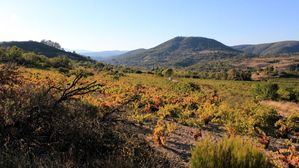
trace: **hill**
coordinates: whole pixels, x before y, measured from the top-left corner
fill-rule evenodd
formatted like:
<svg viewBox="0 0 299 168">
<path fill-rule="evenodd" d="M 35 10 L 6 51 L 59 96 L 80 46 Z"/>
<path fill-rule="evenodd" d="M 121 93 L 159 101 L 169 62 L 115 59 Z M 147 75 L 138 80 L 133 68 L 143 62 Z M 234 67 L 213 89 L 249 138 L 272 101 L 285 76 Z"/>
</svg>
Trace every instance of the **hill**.
<svg viewBox="0 0 299 168">
<path fill-rule="evenodd" d="M 81 55 L 75 53 L 69 52 L 59 49 L 50 46 L 39 42 L 33 41 L 13 41 L 9 42 L 1 42 L 0 45 L 1 46 L 6 48 L 9 47 L 15 46 L 29 52 L 34 52 L 38 54 L 46 56 L 50 58 L 60 56 L 66 56 L 74 60 L 88 60 L 88 58 Z"/>
<path fill-rule="evenodd" d="M 225 58 L 230 58 L 238 55 L 242 52 L 236 50 L 221 43 L 215 40 L 207 38 L 201 37 L 176 37 L 159 45 L 153 48 L 149 49 L 140 49 L 129 52 L 119 56 L 112 60 L 111 59 L 111 63 L 117 64 L 121 64 L 131 66 L 139 66 L 150 67 L 156 65 L 164 66 L 187 67 L 195 64 L 201 61 L 215 60 Z"/>
<path fill-rule="evenodd" d="M 282 42 L 267 43 L 263 44 L 251 45 L 241 45 L 233 46 L 234 49 L 242 51 L 246 54 L 257 55 L 261 56 L 266 55 L 281 55 L 290 54 L 299 53 L 299 41 L 280 41 Z"/>
</svg>

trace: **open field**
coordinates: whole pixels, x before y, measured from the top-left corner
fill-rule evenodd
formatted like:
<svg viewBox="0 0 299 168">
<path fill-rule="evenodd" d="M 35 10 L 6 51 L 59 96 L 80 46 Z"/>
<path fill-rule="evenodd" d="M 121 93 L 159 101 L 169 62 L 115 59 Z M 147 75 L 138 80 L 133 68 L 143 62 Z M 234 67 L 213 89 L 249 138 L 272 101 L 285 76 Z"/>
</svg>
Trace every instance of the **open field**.
<svg viewBox="0 0 299 168">
<path fill-rule="evenodd" d="M 293 68 L 298 68 L 299 58 L 299 56 L 271 56 L 273 57 L 270 56 L 266 57 L 261 57 L 246 59 L 244 60 L 240 63 L 236 63 L 235 66 L 243 67 L 256 68 L 265 68 L 271 66 L 275 67 L 278 70 L 289 70 L 293 65 Z"/>
<path fill-rule="evenodd" d="M 168 158 L 169 162 L 181 167 L 188 167 L 191 156 L 191 149 L 195 146 L 196 142 L 211 137 L 216 141 L 221 141 L 222 138 L 239 136 L 250 141 L 268 156 L 276 165 L 285 166 L 291 163 L 297 165 L 298 153 L 298 117 L 298 104 L 294 103 L 270 101 L 258 101 L 251 92 L 256 85 L 270 82 L 214 80 L 183 78 L 170 79 L 152 74 L 116 73 L 112 71 L 96 71 L 92 69 L 85 70 L 86 78 L 82 84 L 97 81 L 100 85 L 99 90 L 82 95 L 75 95 L 55 108 L 70 108 L 70 112 L 62 111 L 58 113 L 57 123 L 64 122 L 73 125 L 75 121 L 78 126 L 74 125 L 74 129 L 81 132 L 80 127 L 84 130 L 92 128 L 96 132 L 104 128 L 111 129 L 111 135 L 121 133 L 124 141 L 131 141 L 133 146 L 138 146 L 135 150 L 145 150 L 143 146 L 139 146 L 137 142 L 130 140 L 129 136 L 136 137 L 136 141 L 142 141 L 149 145 L 148 147 L 157 152 L 157 158 Z M 71 75 L 79 70 L 72 70 L 66 75 L 55 70 L 45 70 L 30 68 L 21 68 L 22 86 L 24 90 L 34 87 L 34 90 L 28 90 L 32 94 L 41 94 L 51 86 L 64 87 L 65 83 L 70 82 L 75 78 Z M 291 87 L 295 90 L 299 91 L 299 84 L 297 79 L 273 79 L 270 83 L 276 83 L 281 90 Z M 10 127 L 18 127 L 13 124 L 25 117 L 30 114 L 17 113 L 17 116 L 6 116 L 4 123 Z M 112 158 L 119 155 L 112 154 L 119 150 L 129 150 L 126 152 L 133 152 L 131 148 L 116 145 L 109 150 L 107 155 Z M 18 137 L 27 136 L 25 132 L 12 134 L 6 142 L 19 141 Z M 167 163 L 153 164 L 154 160 L 145 160 L 145 165 L 165 165 L 172 166 Z M 75 143 L 70 140 L 61 140 L 69 151 L 73 147 L 66 144 Z M 36 134 L 37 140 L 28 139 L 28 144 L 41 142 Z M 133 166 L 137 156 L 132 154 L 132 162 L 126 164 Z M 40 126 L 35 131 L 46 131 L 48 127 Z M 81 165 L 73 158 L 68 158 L 72 164 Z M 50 92 L 54 98 L 61 95 L 59 92 Z M 115 143 L 119 140 L 112 136 L 107 138 Z M 60 119 L 59 115 L 69 115 L 74 116 L 69 118 L 66 116 Z M 112 164 L 99 160 L 100 165 Z M 78 102 L 85 104 L 76 110 Z M 59 153 L 60 149 L 56 147 L 54 151 Z M 121 165 L 123 160 L 119 157 Z M 263 141 L 266 136 L 267 142 Z M 60 135 L 66 137 L 70 135 Z M 124 157 L 128 157 L 125 152 Z M 92 141 L 90 145 L 94 145 Z"/>
</svg>

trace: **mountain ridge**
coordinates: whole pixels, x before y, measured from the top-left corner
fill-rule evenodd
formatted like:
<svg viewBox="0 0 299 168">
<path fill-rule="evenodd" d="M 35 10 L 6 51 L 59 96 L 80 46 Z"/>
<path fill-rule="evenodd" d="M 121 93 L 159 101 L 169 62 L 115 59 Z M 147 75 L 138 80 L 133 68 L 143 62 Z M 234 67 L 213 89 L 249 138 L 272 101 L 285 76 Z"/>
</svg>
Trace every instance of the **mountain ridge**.
<svg viewBox="0 0 299 168">
<path fill-rule="evenodd" d="M 242 51 L 246 54 L 257 55 L 261 56 L 268 55 L 277 55 L 290 54 L 299 53 L 299 41 L 291 40 L 287 41 L 281 41 L 269 43 L 255 44 L 247 44 L 232 46 L 232 48 Z"/>
<path fill-rule="evenodd" d="M 156 46 L 152 48 L 132 51 L 119 56 L 110 61 L 111 63 L 116 64 L 121 64 L 131 66 L 146 66 L 148 67 L 156 65 L 167 66 L 179 66 L 183 67 L 190 66 L 197 63 L 199 60 L 219 59 L 227 57 L 233 57 L 241 53 L 241 52 L 223 44 L 213 39 L 202 37 L 186 37 L 178 36 Z"/>
<path fill-rule="evenodd" d="M 0 46 L 6 48 L 15 46 L 22 49 L 22 50 L 30 52 L 34 52 L 38 54 L 46 56 L 50 58 L 60 56 L 66 56 L 70 58 L 70 59 L 79 60 L 88 60 L 88 58 L 83 56 L 76 53 L 66 51 L 44 44 L 40 42 L 34 41 L 8 41 L 6 42 L 0 42 Z"/>
</svg>

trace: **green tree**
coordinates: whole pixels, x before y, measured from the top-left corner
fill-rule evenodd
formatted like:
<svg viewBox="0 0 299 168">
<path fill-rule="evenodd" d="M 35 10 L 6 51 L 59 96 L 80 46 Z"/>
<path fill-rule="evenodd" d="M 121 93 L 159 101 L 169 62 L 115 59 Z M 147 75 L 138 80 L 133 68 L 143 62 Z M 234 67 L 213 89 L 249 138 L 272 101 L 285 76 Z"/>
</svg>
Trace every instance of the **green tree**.
<svg viewBox="0 0 299 168">
<path fill-rule="evenodd" d="M 41 44 L 42 43 L 49 46 L 62 50 L 63 49 L 59 43 L 49 40 L 41 40 Z"/>
<path fill-rule="evenodd" d="M 22 55 L 23 51 L 19 48 L 15 46 L 14 46 L 10 48 L 9 48 L 7 52 L 7 57 L 8 55 L 9 60 L 14 61 L 20 61 L 22 59 Z"/>
<path fill-rule="evenodd" d="M 247 71 L 241 71 L 239 74 L 239 80 L 246 81 L 252 80 L 251 79 L 251 72 Z"/>
<path fill-rule="evenodd" d="M 95 67 L 96 69 L 101 71 L 102 70 L 103 70 L 106 65 L 105 64 L 101 62 L 97 62 L 95 65 Z"/>
<path fill-rule="evenodd" d="M 237 69 L 230 69 L 227 73 L 227 79 L 230 80 L 237 80 L 238 74 L 236 70 Z"/>
<path fill-rule="evenodd" d="M 174 70 L 170 68 L 166 69 L 163 73 L 165 77 L 172 77 L 174 73 Z"/>
</svg>

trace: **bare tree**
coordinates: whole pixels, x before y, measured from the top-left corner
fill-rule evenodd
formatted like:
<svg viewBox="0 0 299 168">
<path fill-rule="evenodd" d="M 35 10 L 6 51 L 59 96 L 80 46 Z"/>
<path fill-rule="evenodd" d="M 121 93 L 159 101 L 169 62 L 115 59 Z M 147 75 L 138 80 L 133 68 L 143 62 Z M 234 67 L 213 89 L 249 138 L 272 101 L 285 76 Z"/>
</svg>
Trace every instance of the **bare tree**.
<svg viewBox="0 0 299 168">
<path fill-rule="evenodd" d="M 99 83 L 96 82 L 98 81 L 88 82 L 81 82 L 81 81 L 85 76 L 86 75 L 82 72 L 81 72 L 77 74 L 76 73 L 75 77 L 72 82 L 67 85 L 67 87 L 62 86 L 56 87 L 58 86 L 50 86 L 47 92 L 50 92 L 50 90 L 54 89 L 59 91 L 60 92 L 58 97 L 56 101 L 54 102 L 54 106 L 56 106 L 63 102 L 64 101 L 71 99 L 76 96 L 84 95 L 90 93 L 94 92 L 100 89 L 103 85 Z"/>
</svg>

